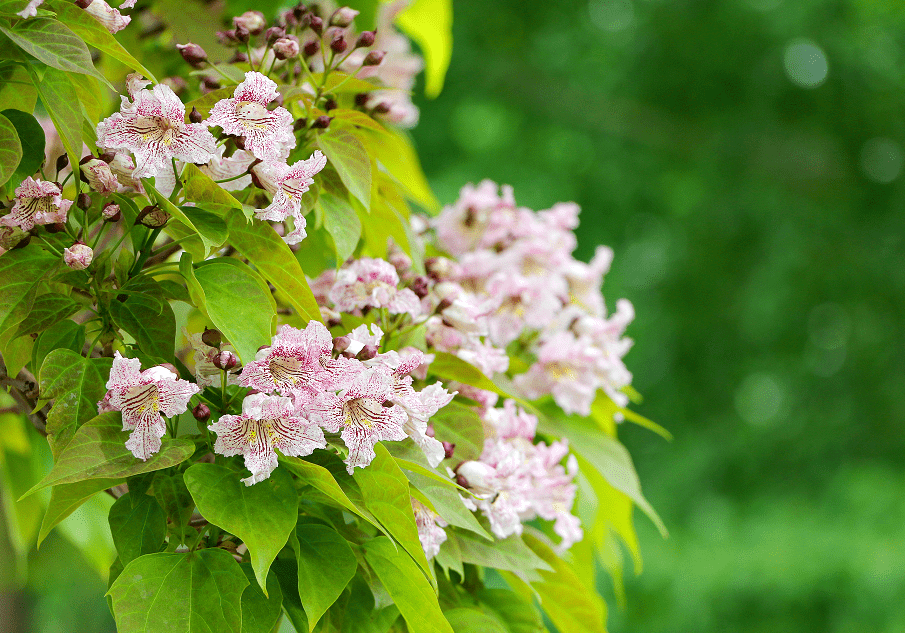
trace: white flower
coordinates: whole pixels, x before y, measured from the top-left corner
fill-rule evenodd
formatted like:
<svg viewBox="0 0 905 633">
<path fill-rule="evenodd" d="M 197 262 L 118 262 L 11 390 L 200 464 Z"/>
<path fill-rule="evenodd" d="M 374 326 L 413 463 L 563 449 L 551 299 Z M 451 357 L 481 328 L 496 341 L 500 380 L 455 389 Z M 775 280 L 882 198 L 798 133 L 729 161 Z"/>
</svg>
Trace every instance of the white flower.
<svg viewBox="0 0 905 633">
<path fill-rule="evenodd" d="M 262 163 L 252 168 L 266 190 L 273 194 L 272 204 L 264 209 L 256 211 L 255 215 L 258 219 L 281 222 L 292 215 L 295 229 L 283 238 L 286 243 L 291 244 L 298 243 L 306 237 L 306 221 L 301 212 L 302 196 L 313 183 L 313 176 L 322 170 L 326 165 L 326 157 L 317 149 L 308 159 L 297 162 L 290 166 L 284 163 Z"/>
</svg>

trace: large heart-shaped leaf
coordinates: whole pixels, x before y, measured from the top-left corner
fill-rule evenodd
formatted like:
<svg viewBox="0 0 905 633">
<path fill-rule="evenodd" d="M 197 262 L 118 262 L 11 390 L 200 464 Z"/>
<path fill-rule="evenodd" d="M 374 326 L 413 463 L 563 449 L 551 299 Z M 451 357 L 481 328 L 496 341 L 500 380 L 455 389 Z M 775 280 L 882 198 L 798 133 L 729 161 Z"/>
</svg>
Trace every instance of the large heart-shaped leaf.
<svg viewBox="0 0 905 633">
<path fill-rule="evenodd" d="M 38 336 L 32 350 L 31 367 L 38 371 L 49 353 L 57 349 L 68 349 L 75 352 L 81 352 L 86 340 L 86 327 L 69 320 L 63 320 L 47 328 L 47 329 Z"/>
<path fill-rule="evenodd" d="M 30 312 L 21 322 L 15 336 L 40 332 L 61 320 L 70 316 L 79 310 L 80 305 L 70 297 L 59 293 L 47 293 L 36 298 Z"/>
<path fill-rule="evenodd" d="M 318 202 L 324 214 L 323 218 L 324 226 L 330 234 L 333 239 L 337 258 L 337 262 L 343 262 L 353 254 L 362 234 L 362 224 L 356 212 L 346 199 L 324 191 L 319 197 Z"/>
<path fill-rule="evenodd" d="M 24 248 L 12 250 L 0 257 L 0 334 L 21 322 L 30 311 L 33 305 L 38 285 L 49 272 L 59 263 L 57 258 L 35 245 L 30 245 Z"/>
<path fill-rule="evenodd" d="M 267 579 L 267 596 L 261 589 L 254 580 L 254 572 L 250 564 L 242 563 L 241 567 L 249 583 L 242 595 L 241 603 L 242 621 L 242 633 L 272 633 L 281 616 L 283 599 L 280 583 L 274 571 L 269 572 Z"/>
<path fill-rule="evenodd" d="M 362 203 L 366 209 L 370 209 L 372 179 L 370 158 L 363 144 L 350 130 L 341 128 L 332 128 L 318 137 L 317 144 L 324 153 L 338 174 L 343 183 L 350 193 Z"/>
<path fill-rule="evenodd" d="M 123 479 L 90 479 L 74 483 L 59 485 L 52 488 L 51 494 L 40 530 L 37 543 L 40 545 L 52 529 L 71 514 L 91 497 L 97 493 L 122 483 Z"/>
<path fill-rule="evenodd" d="M 160 633 L 166 631 L 192 633 L 199 632 L 242 633 L 241 597 L 249 583 L 242 569 L 229 553 L 221 549 L 213 548 L 186 553 L 159 553 L 142 556 L 127 564 L 107 593 L 112 599 L 112 609 L 119 633 Z"/>
<path fill-rule="evenodd" d="M 251 486 L 244 485 L 236 471 L 218 465 L 197 463 L 184 472 L 185 482 L 200 512 L 207 520 L 239 537 L 248 548 L 259 585 L 264 589 L 268 570 L 279 551 L 285 546 L 296 524 L 298 509 L 298 494 L 293 484 L 291 476 L 283 469 L 276 469 L 269 478 Z"/>
<path fill-rule="evenodd" d="M 323 525 L 302 523 L 297 526 L 296 539 L 292 541 L 298 564 L 298 589 L 301 601 L 308 619 L 309 631 L 313 631 L 314 627 L 323 615 L 337 599 L 355 574 L 358 566 L 356 557 L 346 539 L 334 530 Z"/>
</svg>

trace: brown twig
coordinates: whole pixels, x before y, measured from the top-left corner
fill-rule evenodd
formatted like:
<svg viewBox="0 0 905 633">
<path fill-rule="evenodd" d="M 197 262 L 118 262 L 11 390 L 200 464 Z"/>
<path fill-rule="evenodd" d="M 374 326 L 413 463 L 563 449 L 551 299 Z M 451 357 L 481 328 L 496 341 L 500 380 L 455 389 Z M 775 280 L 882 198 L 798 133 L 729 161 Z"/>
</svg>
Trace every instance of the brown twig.
<svg viewBox="0 0 905 633">
<path fill-rule="evenodd" d="M 31 413 L 37 405 L 39 397 L 37 379 L 26 369 L 21 369 L 17 377 L 8 376 L 7 368 L 1 356 L 0 359 L 0 386 L 5 387 L 15 402 L 19 411 L 27 416 L 37 431 L 43 435 L 47 435 L 46 427 L 47 419 L 47 406 L 43 407 L 38 411 Z"/>
</svg>

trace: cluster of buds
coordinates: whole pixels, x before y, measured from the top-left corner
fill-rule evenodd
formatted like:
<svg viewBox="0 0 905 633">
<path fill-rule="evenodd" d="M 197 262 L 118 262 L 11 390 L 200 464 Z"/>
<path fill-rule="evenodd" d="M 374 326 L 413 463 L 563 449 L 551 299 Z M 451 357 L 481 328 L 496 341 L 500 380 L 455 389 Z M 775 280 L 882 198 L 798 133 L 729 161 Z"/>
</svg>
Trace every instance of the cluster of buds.
<svg viewBox="0 0 905 633">
<path fill-rule="evenodd" d="M 230 344 L 223 341 L 222 335 L 219 330 L 205 328 L 204 333 L 191 335 L 185 333 L 194 352 L 195 371 L 197 384 L 202 387 L 211 386 L 220 387 L 224 371 L 227 378 L 227 384 L 239 384 L 235 375 L 241 368 L 239 358 L 234 349 Z"/>
</svg>

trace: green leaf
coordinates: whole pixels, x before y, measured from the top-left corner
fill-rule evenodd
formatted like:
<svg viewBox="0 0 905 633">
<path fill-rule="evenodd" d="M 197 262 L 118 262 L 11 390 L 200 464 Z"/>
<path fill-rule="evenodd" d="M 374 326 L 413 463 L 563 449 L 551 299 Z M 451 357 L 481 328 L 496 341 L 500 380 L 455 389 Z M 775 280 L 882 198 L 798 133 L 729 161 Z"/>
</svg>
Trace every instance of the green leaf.
<svg viewBox="0 0 905 633">
<path fill-rule="evenodd" d="M 36 18 L 22 21 L 12 28 L 0 26 L 0 30 L 26 52 L 53 68 L 68 72 L 95 76 L 112 89 L 114 88 L 95 68 L 89 51 L 83 39 L 75 34 L 60 21 L 48 18 Z"/>
<path fill-rule="evenodd" d="M 452 354 L 445 352 L 435 352 L 436 359 L 430 365 L 429 371 L 439 377 L 460 382 L 507 397 L 513 397 L 500 388 L 476 367 Z"/>
<path fill-rule="evenodd" d="M 240 212 L 232 211 L 227 218 L 231 245 L 257 269 L 265 279 L 271 283 L 305 321 L 321 320 L 320 310 L 306 279 L 301 267 L 289 247 L 268 223 L 257 221 L 248 222 Z"/>
<path fill-rule="evenodd" d="M 38 536 L 38 546 L 48 536 L 51 530 L 90 498 L 97 493 L 122 483 L 123 479 L 90 479 L 84 481 L 68 484 L 59 485 L 52 488 L 51 495 Z"/>
<path fill-rule="evenodd" d="M 183 473 L 175 472 L 159 471 L 154 476 L 153 481 L 154 497 L 163 510 L 168 526 L 171 545 L 186 545 L 190 543 L 190 537 L 197 536 L 197 532 L 188 525 L 195 507 L 195 503 L 185 484 Z"/>
<path fill-rule="evenodd" d="M 103 398 L 112 363 L 111 359 L 88 359 L 68 349 L 56 349 L 48 354 L 39 372 L 39 388 L 42 399 L 54 399 L 54 405 L 47 417 L 48 440 L 56 457 L 68 445 L 80 425 L 95 417 L 97 413 L 97 402 Z"/>
<path fill-rule="evenodd" d="M 458 401 L 454 400 L 437 412 L 431 419 L 437 439 L 455 444 L 454 458 L 461 461 L 478 460 L 483 450 L 485 436 L 483 422 L 473 407 L 465 405 Z"/>
<path fill-rule="evenodd" d="M 196 206 L 183 206 L 179 209 L 190 219 L 194 228 L 190 228 L 179 220 L 173 219 L 164 227 L 164 231 L 175 240 L 181 240 L 182 247 L 192 255 L 193 259 L 204 260 L 213 248 L 219 247 L 228 239 L 228 233 L 225 221 L 221 216 L 210 210 Z M 215 243 L 215 247 L 208 246 Z"/>
<path fill-rule="evenodd" d="M 337 262 L 343 262 L 354 253 L 362 233 L 362 226 L 357 214 L 352 206 L 345 199 L 324 191 L 319 197 L 318 204 L 322 208 L 324 226 L 333 238 L 337 258 Z"/>
<path fill-rule="evenodd" d="M 594 589 L 586 586 L 567 563 L 556 555 L 550 547 L 533 534 L 526 532 L 523 536 L 525 544 L 549 565 L 554 571 L 539 571 L 543 581 L 530 583 L 539 596 L 542 607 L 561 633 L 606 633 L 606 604 Z"/>
<path fill-rule="evenodd" d="M 141 277 L 131 280 L 120 289 L 125 296 L 123 301 L 119 295 L 113 298 L 109 305 L 110 314 L 116 324 L 134 338 L 140 350 L 152 356 L 165 359 L 173 357 L 175 350 L 176 324 L 174 313 L 168 302 L 148 293 L 162 294 L 155 281 L 147 277 Z"/>
<path fill-rule="evenodd" d="M 272 571 L 277 576 L 283 597 L 283 608 L 296 633 L 306 633 L 308 629 L 307 618 L 298 594 L 297 564 L 292 559 L 277 559 L 272 566 Z"/>
<path fill-rule="evenodd" d="M 296 531 L 297 541 L 293 542 L 298 565 L 298 591 L 308 619 L 309 631 L 313 631 L 314 627 L 326 611 L 337 599 L 356 573 L 358 564 L 357 559 L 346 539 L 334 530 L 321 524 L 298 524 Z"/>
<path fill-rule="evenodd" d="M 22 158 L 12 178 L 8 183 L 8 190 L 12 191 L 16 187 L 27 177 L 32 176 L 38 172 L 45 159 L 45 135 L 44 130 L 33 115 L 16 109 L 5 109 L 2 113 L 15 127 L 21 144 L 22 152 Z"/>
<path fill-rule="evenodd" d="M 50 3 L 58 16 L 69 28 L 76 35 L 83 39 L 86 43 L 116 59 L 151 80 L 154 84 L 158 83 L 154 75 L 128 52 L 101 23 L 86 11 L 65 0 L 56 0 Z"/>
<path fill-rule="evenodd" d="M 59 262 L 56 257 L 36 245 L 30 245 L 24 248 L 11 250 L 0 257 L 0 334 L 21 322 L 30 311 L 33 305 L 38 285 L 43 279 Z"/>
<path fill-rule="evenodd" d="M 379 537 L 365 543 L 365 557 L 392 598 L 406 622 L 410 633 L 453 633 L 453 630 L 443 615 L 431 586 L 412 559 L 404 553 L 395 551 L 390 539 Z"/>
<path fill-rule="evenodd" d="M 330 110 L 331 122 L 331 126 L 349 126 L 369 129 L 381 133 L 389 133 L 386 127 L 378 121 L 362 111 L 349 109 L 338 108 Z"/>
<path fill-rule="evenodd" d="M 221 246 L 226 237 L 222 226 L 204 215 L 188 212 L 174 204 L 145 179 L 143 185 L 153 197 L 161 208 L 186 227 L 189 231 L 197 234 L 203 243 L 205 257 L 212 249 Z M 198 218 L 198 223 L 193 222 L 193 218 Z"/>
<path fill-rule="evenodd" d="M 505 589 L 482 589 L 476 596 L 483 607 L 493 612 L 505 625 L 509 633 L 546 633 L 540 614 L 531 602 L 526 600 L 516 593 Z"/>
<path fill-rule="evenodd" d="M 435 98 L 440 94 L 452 54 L 452 37 L 453 5 L 452 0 L 417 0 L 397 16 L 396 23 L 404 32 L 416 42 L 424 55 L 426 80 L 425 93 L 429 98 Z"/>
<path fill-rule="evenodd" d="M 39 335 L 32 350 L 31 368 L 37 372 L 43 364 L 46 357 L 51 351 L 58 349 L 67 349 L 80 353 L 86 341 L 86 331 L 84 325 L 80 325 L 70 320 L 63 320 L 51 326 Z"/>
<path fill-rule="evenodd" d="M 464 504 L 459 494 L 454 488 L 440 483 L 416 472 L 412 472 L 407 475 L 412 486 L 424 495 L 438 514 L 450 524 L 473 532 L 491 541 L 494 540 L 481 525 L 470 510 Z"/>
<path fill-rule="evenodd" d="M 229 633 L 241 633 L 241 597 L 249 582 L 239 565 L 226 550 L 213 548 L 186 553 L 158 553 L 139 557 L 127 565 L 108 591 L 112 599 L 112 609 L 119 633 L 206 632 Z"/>
<path fill-rule="evenodd" d="M 463 532 L 457 529 L 447 529 L 448 539 L 455 537 L 462 555 L 462 562 L 497 569 L 525 573 L 534 570 L 543 570 L 548 571 L 552 569 L 545 561 L 533 553 L 518 536 L 514 535 L 504 539 L 500 539 L 491 543 L 468 532 Z"/>
<path fill-rule="evenodd" d="M 362 203 L 366 209 L 370 209 L 372 180 L 371 171 L 371 162 L 365 147 L 355 135 L 346 129 L 338 128 L 332 128 L 318 137 L 317 144 L 324 153 L 350 193 Z"/>
<path fill-rule="evenodd" d="M 29 67 L 34 85 L 45 108 L 59 134 L 64 147 L 69 156 L 71 165 L 78 165 L 82 150 L 82 121 L 83 117 L 79 99 L 74 87 L 65 72 L 52 68 L 45 68 L 43 76 L 39 77 L 34 69 Z"/>
<path fill-rule="evenodd" d="M 184 186 L 183 190 L 186 200 L 201 203 L 207 203 L 203 206 L 210 207 L 223 217 L 229 208 L 243 211 L 243 206 L 235 197 L 221 187 L 195 165 L 187 164 L 181 176 Z"/>
<path fill-rule="evenodd" d="M 259 586 L 265 588 L 267 573 L 275 557 L 286 544 L 297 520 L 298 498 L 291 476 L 283 469 L 276 469 L 268 479 L 251 486 L 244 485 L 240 480 L 240 475 L 233 470 L 213 464 L 196 463 L 184 472 L 185 482 L 200 512 L 207 520 L 237 536 L 247 545 Z"/>
<path fill-rule="evenodd" d="M 259 347 L 270 343 L 276 316 L 274 300 L 266 283 L 248 266 L 237 259 L 219 258 L 203 262 L 196 267 L 194 275 L 204 292 L 204 301 L 207 312 L 216 328 L 220 330 L 233 345 L 244 365 L 252 361 Z"/>
<path fill-rule="evenodd" d="M 128 435 L 122 430 L 121 413 L 109 412 L 97 416 L 80 427 L 69 443 L 60 454 L 51 472 L 26 494 L 30 494 L 45 487 L 97 478 L 123 478 L 142 473 L 155 471 L 176 465 L 188 459 L 194 453 L 194 443 L 184 439 L 163 438 L 161 450 L 146 461 L 139 460 L 124 446 Z"/>
<path fill-rule="evenodd" d="M 13 109 L 24 112 L 34 112 L 37 98 L 37 92 L 32 83 L 30 74 L 24 66 L 16 64 L 0 66 L 0 108 L 7 109 Z M 1 42 L 6 42 L 5 37 Z"/>
<path fill-rule="evenodd" d="M 433 581 L 432 566 L 427 560 L 419 538 L 412 508 L 408 481 L 384 445 L 378 441 L 374 448 L 376 456 L 367 468 L 356 469 L 352 476 L 360 486 L 365 505 L 395 539 L 424 571 L 426 577 Z"/>
<path fill-rule="evenodd" d="M 444 615 L 448 621 L 455 633 L 472 633 L 478 631 L 482 633 L 510 633 L 505 626 L 495 617 L 474 609 L 460 607 L 445 611 Z"/>
<path fill-rule="evenodd" d="M 132 493 L 127 493 L 115 501 L 109 512 L 109 521 L 112 537 L 121 562 L 124 566 L 140 556 L 160 552 L 167 532 L 166 514 L 154 498 L 147 495 L 139 495 L 133 499 Z"/>
<path fill-rule="evenodd" d="M 242 633 L 272 633 L 281 616 L 283 599 L 279 581 L 273 570 L 267 575 L 267 592 L 266 596 L 254 580 L 254 572 L 250 565 L 242 562 L 241 567 L 249 583 L 242 595 L 241 602 L 242 624 Z"/>
<path fill-rule="evenodd" d="M 379 133 L 363 129 L 359 134 L 365 140 L 370 155 L 383 165 L 396 182 L 402 185 L 410 198 L 430 213 L 440 210 L 440 206 L 428 183 L 415 150 L 409 137 L 396 130 Z"/>
<path fill-rule="evenodd" d="M 15 336 L 40 332 L 61 320 L 70 316 L 79 310 L 81 305 L 68 296 L 57 293 L 47 293 L 36 298 L 29 313 L 20 324 Z"/>
<path fill-rule="evenodd" d="M 0 113 L 0 185 L 5 184 L 13 175 L 18 167 L 23 155 L 23 151 L 16 128 L 10 120 Z"/>
</svg>

